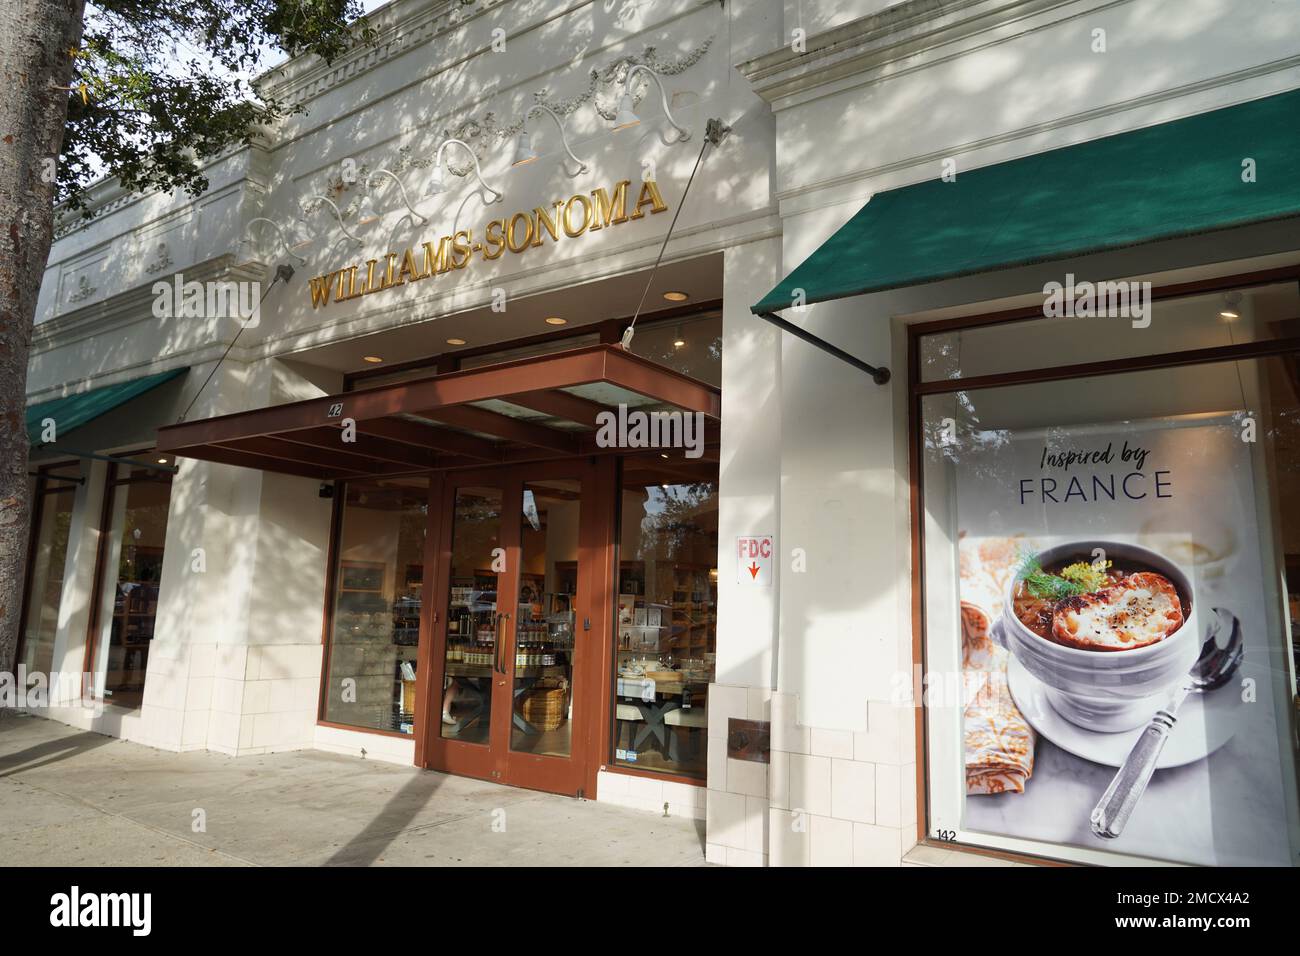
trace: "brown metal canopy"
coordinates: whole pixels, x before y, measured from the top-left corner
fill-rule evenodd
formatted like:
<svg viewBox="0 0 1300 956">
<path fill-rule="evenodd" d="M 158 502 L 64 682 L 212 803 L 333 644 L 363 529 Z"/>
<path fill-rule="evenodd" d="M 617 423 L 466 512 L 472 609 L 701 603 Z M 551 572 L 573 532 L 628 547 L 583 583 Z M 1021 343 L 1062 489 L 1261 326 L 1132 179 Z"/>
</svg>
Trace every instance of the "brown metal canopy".
<svg viewBox="0 0 1300 956">
<path fill-rule="evenodd" d="M 617 414 L 619 405 L 644 412 L 701 412 L 705 416 L 704 459 L 717 459 L 720 390 L 612 345 L 598 345 L 165 427 L 158 431 L 157 450 L 190 458 L 326 480 L 370 477 L 597 454 L 624 453 L 630 449 L 599 447 L 596 442 L 597 414 L 608 410 Z M 345 442 L 343 424 L 348 418 L 355 422 L 355 441 Z"/>
</svg>

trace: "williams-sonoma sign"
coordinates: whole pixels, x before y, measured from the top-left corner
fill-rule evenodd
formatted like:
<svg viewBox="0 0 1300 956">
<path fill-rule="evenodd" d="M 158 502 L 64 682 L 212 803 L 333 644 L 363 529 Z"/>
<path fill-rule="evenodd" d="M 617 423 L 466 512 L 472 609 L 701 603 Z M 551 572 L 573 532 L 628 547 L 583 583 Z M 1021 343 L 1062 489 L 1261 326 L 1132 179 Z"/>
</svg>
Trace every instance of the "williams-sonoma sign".
<svg viewBox="0 0 1300 956">
<path fill-rule="evenodd" d="M 518 254 L 535 247 L 592 232 L 668 210 L 655 181 L 644 181 L 633 206 L 629 198 L 630 180 L 622 180 L 609 192 L 604 187 L 541 206 L 488 222 L 479 239 L 471 228 L 398 252 L 389 252 L 381 259 L 372 259 L 309 278 L 309 289 L 313 309 L 328 306 L 465 268 L 477 256 L 486 261 L 496 260 L 507 252 Z"/>
</svg>

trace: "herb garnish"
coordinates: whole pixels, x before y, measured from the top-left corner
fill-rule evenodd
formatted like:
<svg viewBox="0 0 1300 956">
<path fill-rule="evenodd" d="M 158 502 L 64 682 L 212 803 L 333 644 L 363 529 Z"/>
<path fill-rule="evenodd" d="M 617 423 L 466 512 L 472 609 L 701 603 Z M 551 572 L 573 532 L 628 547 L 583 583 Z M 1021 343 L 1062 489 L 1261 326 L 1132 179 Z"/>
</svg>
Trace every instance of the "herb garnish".
<svg viewBox="0 0 1300 956">
<path fill-rule="evenodd" d="M 1085 593 L 1090 590 L 1076 575 L 1066 576 L 1065 571 L 1073 571 L 1081 565 L 1072 565 L 1059 576 L 1044 571 L 1036 557 L 1031 554 L 1023 554 L 1018 572 L 1019 577 L 1024 581 L 1026 588 L 1032 596 L 1044 600 L 1059 601 L 1069 597 Z"/>
<path fill-rule="evenodd" d="M 1086 562 L 1076 562 L 1062 569 L 1058 576 L 1083 588 L 1084 592 L 1093 592 L 1107 586 L 1110 582 L 1105 572 L 1111 567 L 1112 562 L 1107 560 L 1098 564 L 1090 564 Z"/>
</svg>

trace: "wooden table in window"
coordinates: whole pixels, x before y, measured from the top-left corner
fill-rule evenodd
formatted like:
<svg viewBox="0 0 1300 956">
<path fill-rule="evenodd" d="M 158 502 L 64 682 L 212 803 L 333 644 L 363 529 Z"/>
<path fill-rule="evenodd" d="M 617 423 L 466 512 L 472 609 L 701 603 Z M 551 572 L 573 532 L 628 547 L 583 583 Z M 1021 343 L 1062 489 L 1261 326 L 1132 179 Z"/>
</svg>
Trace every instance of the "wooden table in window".
<svg viewBox="0 0 1300 956">
<path fill-rule="evenodd" d="M 522 732 L 531 735 L 538 735 L 543 733 L 523 718 L 514 704 L 541 679 L 548 677 L 568 677 L 567 665 L 540 665 L 528 667 L 515 667 L 513 674 L 515 681 L 512 704 L 512 723 Z M 475 681 L 492 680 L 493 668 L 491 664 L 469 664 L 452 662 L 446 664 L 445 674 L 449 677 Z M 487 698 L 476 688 L 477 699 L 473 710 L 460 722 L 460 726 L 466 726 L 481 715 Z"/>
<path fill-rule="evenodd" d="M 658 741 L 660 752 L 667 760 L 678 761 L 674 738 L 669 737 L 667 721 L 671 715 L 679 715 L 692 709 L 684 705 L 685 695 L 691 687 L 706 683 L 701 680 L 687 678 L 684 674 L 669 680 L 654 680 L 647 678 L 617 678 L 616 696 L 627 703 L 622 705 L 635 707 L 643 724 L 637 731 L 632 740 L 632 750 L 637 750 L 651 735 Z M 705 726 L 693 720 L 691 725 Z"/>
</svg>

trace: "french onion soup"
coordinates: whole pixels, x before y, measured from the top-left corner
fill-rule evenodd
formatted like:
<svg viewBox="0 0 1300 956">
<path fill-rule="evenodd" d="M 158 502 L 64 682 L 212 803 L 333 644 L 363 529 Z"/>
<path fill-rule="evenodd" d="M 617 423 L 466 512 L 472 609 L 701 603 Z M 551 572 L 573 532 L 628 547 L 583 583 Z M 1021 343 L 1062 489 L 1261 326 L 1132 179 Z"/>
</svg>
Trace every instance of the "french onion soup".
<svg viewBox="0 0 1300 956">
<path fill-rule="evenodd" d="M 1015 614 L 1023 625 L 1038 636 L 1064 646 L 1090 651 L 1123 651 L 1148 646 L 1171 636 L 1182 626 L 1190 611 L 1190 602 L 1165 575 L 1144 566 L 1118 567 L 1111 561 L 1090 563 L 1086 555 L 1073 556 L 1043 569 L 1032 555 L 1025 558 L 1019 570 L 1013 594 Z"/>
</svg>

